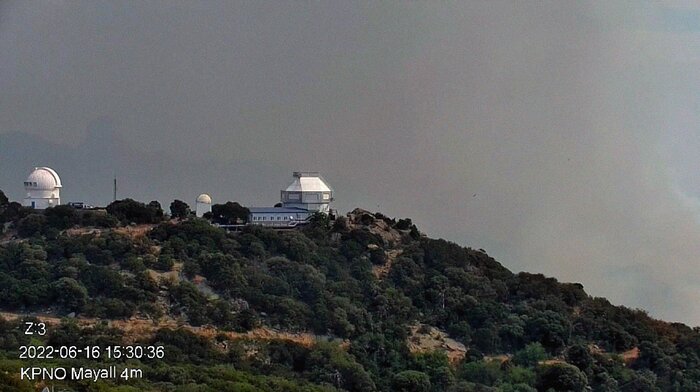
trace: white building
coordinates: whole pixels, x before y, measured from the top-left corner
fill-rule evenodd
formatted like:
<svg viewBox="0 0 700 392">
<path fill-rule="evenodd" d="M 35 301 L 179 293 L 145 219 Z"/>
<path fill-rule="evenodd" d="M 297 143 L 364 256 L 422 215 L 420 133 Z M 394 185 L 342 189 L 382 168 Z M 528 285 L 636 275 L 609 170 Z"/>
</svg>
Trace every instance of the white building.
<svg viewBox="0 0 700 392">
<path fill-rule="evenodd" d="M 195 212 L 197 217 L 202 217 L 206 213 L 211 211 L 212 201 L 211 197 L 207 194 L 200 194 L 196 199 L 195 208 Z"/>
<path fill-rule="evenodd" d="M 318 172 L 293 172 L 294 181 L 286 189 L 281 191 L 281 207 L 251 207 L 248 223 L 266 226 L 291 227 L 304 223 L 314 212 L 330 213 L 330 204 L 333 200 L 333 191 Z"/>
<path fill-rule="evenodd" d="M 26 195 L 23 202 L 24 206 L 36 209 L 44 209 L 55 206 L 60 205 L 60 189 L 62 186 L 60 178 L 56 172 L 52 169 L 47 167 L 36 167 L 28 177 L 24 184 Z"/>
<path fill-rule="evenodd" d="M 318 172 L 293 172 L 294 181 L 285 189 L 281 191 L 281 201 L 284 208 L 300 208 L 314 212 L 318 212 L 329 213 L 329 206 L 331 201 L 333 201 L 333 192 Z"/>
</svg>

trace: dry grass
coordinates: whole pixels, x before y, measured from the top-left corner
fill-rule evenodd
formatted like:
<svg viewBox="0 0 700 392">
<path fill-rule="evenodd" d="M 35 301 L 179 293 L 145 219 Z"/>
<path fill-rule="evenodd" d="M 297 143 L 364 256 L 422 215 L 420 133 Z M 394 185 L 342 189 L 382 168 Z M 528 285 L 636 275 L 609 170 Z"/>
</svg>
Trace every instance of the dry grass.
<svg viewBox="0 0 700 392">
<path fill-rule="evenodd" d="M 461 361 L 466 355 L 467 351 L 467 347 L 463 344 L 449 337 L 446 333 L 428 325 L 418 324 L 410 327 L 410 334 L 407 343 L 409 349 L 412 353 L 416 353 L 440 351 L 444 352 L 447 356 L 451 363 L 455 364 Z"/>
</svg>

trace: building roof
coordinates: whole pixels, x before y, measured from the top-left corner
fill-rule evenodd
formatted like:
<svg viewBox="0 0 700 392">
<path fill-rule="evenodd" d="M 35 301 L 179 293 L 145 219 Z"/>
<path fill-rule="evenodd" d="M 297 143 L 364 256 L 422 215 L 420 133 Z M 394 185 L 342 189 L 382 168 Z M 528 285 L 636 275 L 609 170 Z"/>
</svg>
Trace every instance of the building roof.
<svg viewBox="0 0 700 392">
<path fill-rule="evenodd" d="M 287 187 L 285 191 L 290 192 L 332 192 L 332 190 L 320 175 L 316 172 L 294 172 L 294 181 Z"/>
<path fill-rule="evenodd" d="M 210 196 L 207 194 L 203 194 L 205 193 L 201 194 L 196 198 L 196 202 L 199 203 L 212 204 L 212 200 Z"/>
<path fill-rule="evenodd" d="M 28 177 L 26 181 L 28 189 L 39 190 L 53 190 L 62 187 L 61 181 L 59 176 L 53 169 L 46 167 L 35 167 Z"/>
<path fill-rule="evenodd" d="M 301 213 L 310 212 L 307 210 L 302 208 L 292 207 L 249 207 L 250 213 Z"/>
</svg>

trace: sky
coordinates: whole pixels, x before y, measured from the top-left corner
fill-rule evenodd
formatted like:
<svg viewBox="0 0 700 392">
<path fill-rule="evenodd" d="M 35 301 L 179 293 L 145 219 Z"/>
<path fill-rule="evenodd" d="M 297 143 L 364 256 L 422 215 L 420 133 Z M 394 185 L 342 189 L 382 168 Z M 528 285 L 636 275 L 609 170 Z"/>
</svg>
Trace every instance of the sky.
<svg viewBox="0 0 700 392">
<path fill-rule="evenodd" d="M 700 8 L 689 2 L 568 2 L 554 1 L 424 2 L 304 1 L 278 2 L 184 1 L 2 1 L 0 7 L 0 188 L 16 201 L 23 197 L 22 183 L 35 165 L 56 168 L 63 180 L 62 200 L 104 205 L 112 199 L 112 178 L 118 177 L 120 197 L 160 201 L 165 207 L 175 198 L 193 203 L 197 193 L 210 192 L 215 202 L 234 200 L 249 206 L 273 206 L 295 170 L 319 170 L 335 190 L 336 208 L 343 212 L 359 207 L 397 217 L 411 217 L 424 233 L 486 251 L 511 270 L 535 272 L 584 285 L 591 295 L 608 297 L 613 303 L 646 310 L 654 317 L 700 325 L 700 169 Z"/>
</svg>

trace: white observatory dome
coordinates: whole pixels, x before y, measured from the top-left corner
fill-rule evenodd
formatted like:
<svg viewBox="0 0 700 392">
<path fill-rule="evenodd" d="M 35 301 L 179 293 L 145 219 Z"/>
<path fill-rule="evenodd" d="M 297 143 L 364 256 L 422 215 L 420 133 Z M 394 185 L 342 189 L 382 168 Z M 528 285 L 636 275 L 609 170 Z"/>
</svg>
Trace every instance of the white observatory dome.
<svg viewBox="0 0 700 392">
<path fill-rule="evenodd" d="M 29 175 L 24 183 L 26 194 L 23 205 L 35 209 L 44 209 L 56 206 L 60 204 L 60 189 L 62 185 L 59 175 L 52 169 L 47 167 L 36 167 Z"/>
<path fill-rule="evenodd" d="M 35 190 L 50 191 L 62 187 L 60 178 L 56 172 L 52 169 L 47 167 L 36 167 L 30 174 L 25 182 L 25 187 L 29 190 Z"/>
<path fill-rule="evenodd" d="M 330 210 L 329 205 L 333 200 L 333 190 L 325 181 L 318 172 L 293 172 L 294 181 L 285 189 L 281 191 L 281 201 L 284 207 L 293 208 L 298 208 L 312 212 L 320 212 L 329 213 Z"/>
<path fill-rule="evenodd" d="M 293 172 L 294 181 L 284 190 L 287 192 L 333 192 L 330 188 L 317 172 Z"/>
<path fill-rule="evenodd" d="M 212 204 L 212 198 L 207 194 L 204 193 L 199 195 L 196 199 L 195 212 L 196 217 L 203 217 L 206 213 L 211 212 Z"/>
<path fill-rule="evenodd" d="M 212 201 L 211 197 L 207 194 L 201 194 L 197 197 L 196 202 L 198 203 L 211 204 L 212 202 Z"/>
</svg>

